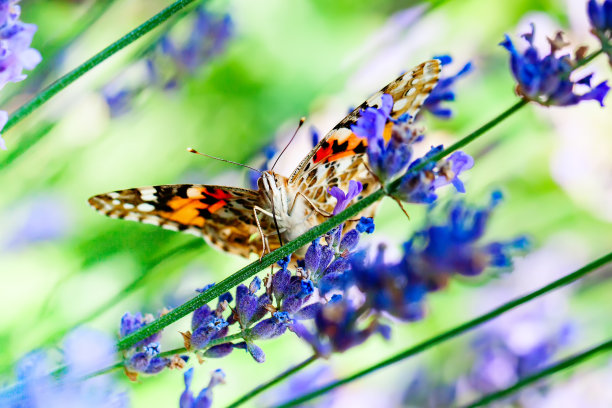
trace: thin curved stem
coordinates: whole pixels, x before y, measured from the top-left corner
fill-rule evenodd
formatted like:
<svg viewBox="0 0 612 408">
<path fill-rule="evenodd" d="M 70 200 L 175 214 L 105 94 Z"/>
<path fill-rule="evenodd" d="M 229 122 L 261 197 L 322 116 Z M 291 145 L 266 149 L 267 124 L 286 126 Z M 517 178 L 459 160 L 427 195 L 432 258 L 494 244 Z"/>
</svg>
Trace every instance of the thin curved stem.
<svg viewBox="0 0 612 408">
<path fill-rule="evenodd" d="M 334 381 L 311 392 L 300 397 L 296 398 L 278 406 L 278 408 L 292 407 L 310 400 L 338 387 L 358 379 L 381 369 L 425 351 L 437 345 L 467 332 L 531 300 L 554 290 L 572 283 L 597 269 L 602 266 L 612 261 L 612 251 L 576 271 L 524 296 L 514 299 L 491 311 L 474 319 L 468 321 L 429 339 L 407 349 L 391 357 L 368 367 L 356 373 L 342 379 Z"/>
<path fill-rule="evenodd" d="M 20 107 L 13 113 L 4 127 L 3 131 L 5 132 L 14 126 L 35 110 L 73 82 L 102 62 L 119 51 L 151 31 L 166 21 L 175 14 L 192 3 L 204 0 L 178 0 L 142 24 L 99 52 L 83 63 L 55 81 L 39 93 L 32 99 Z"/>
<path fill-rule="evenodd" d="M 384 189 L 380 189 L 352 205 L 339 214 L 329 218 L 324 222 L 314 227 L 294 240 L 266 255 L 259 261 L 254 262 L 236 272 L 209 289 L 146 326 L 119 341 L 118 350 L 124 350 L 155 333 L 221 295 L 240 283 L 284 258 L 349 219 L 354 217 L 366 208 L 386 195 L 391 194 L 398 187 L 400 180 L 398 179 L 388 184 Z M 504 111 L 468 135 L 444 150 L 415 166 L 410 171 L 415 172 L 420 170 L 432 162 L 436 162 L 474 140 L 516 112 L 528 103 L 524 100 L 520 100 Z"/>
<path fill-rule="evenodd" d="M 558 362 L 530 376 L 524 378 L 516 383 L 512 386 L 494 393 L 485 396 L 463 407 L 470 408 L 484 406 L 501 399 L 539 380 L 571 367 L 582 363 L 600 353 L 612 351 L 612 340 L 609 340 L 596 346 Z"/>
<path fill-rule="evenodd" d="M 270 380 L 260 385 L 246 393 L 242 396 L 227 406 L 227 408 L 234 408 L 239 406 L 263 392 L 268 389 L 293 375 L 306 367 L 318 359 L 318 355 L 312 355 L 307 359 L 276 376 Z"/>
</svg>

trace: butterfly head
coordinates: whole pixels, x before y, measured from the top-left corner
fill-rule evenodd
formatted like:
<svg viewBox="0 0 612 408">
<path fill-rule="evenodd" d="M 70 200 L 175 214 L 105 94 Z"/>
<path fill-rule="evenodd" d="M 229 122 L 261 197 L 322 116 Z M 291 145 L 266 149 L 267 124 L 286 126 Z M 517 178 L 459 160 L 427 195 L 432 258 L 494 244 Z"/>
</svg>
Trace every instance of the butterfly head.
<svg viewBox="0 0 612 408">
<path fill-rule="evenodd" d="M 275 212 L 280 212 L 287 211 L 287 178 L 279 174 L 272 171 L 264 171 L 258 181 L 258 186 L 260 193 L 261 191 Z"/>
</svg>

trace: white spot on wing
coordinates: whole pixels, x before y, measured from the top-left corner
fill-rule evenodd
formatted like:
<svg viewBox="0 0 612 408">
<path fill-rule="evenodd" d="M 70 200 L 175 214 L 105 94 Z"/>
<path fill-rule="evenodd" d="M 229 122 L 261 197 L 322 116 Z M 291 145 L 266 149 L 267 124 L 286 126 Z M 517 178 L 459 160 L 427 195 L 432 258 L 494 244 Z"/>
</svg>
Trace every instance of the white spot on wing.
<svg viewBox="0 0 612 408">
<path fill-rule="evenodd" d="M 144 201 L 152 201 L 156 200 L 156 192 L 155 188 L 151 187 L 145 187 L 139 189 L 141 196 L 140 198 Z"/>
<path fill-rule="evenodd" d="M 190 227 L 183 231 L 184 232 L 198 237 L 202 237 L 203 235 L 202 231 L 199 229 L 192 227 Z"/>
<path fill-rule="evenodd" d="M 137 206 L 137 210 L 143 212 L 149 212 L 154 210 L 155 208 L 152 204 L 146 203 L 142 203 Z"/>
<path fill-rule="evenodd" d="M 124 203 L 123 206 L 125 209 L 130 210 L 135 208 L 135 206 L 133 204 L 129 203 Z"/>
<path fill-rule="evenodd" d="M 134 213 L 129 213 L 123 218 L 126 220 L 132 221 L 136 221 L 136 222 L 140 221 L 140 216 Z"/>
<path fill-rule="evenodd" d="M 176 231 L 178 231 L 178 225 L 177 225 L 173 223 L 167 223 L 162 225 L 162 228 L 169 230 Z"/>
<path fill-rule="evenodd" d="M 408 101 L 406 98 L 404 98 L 395 102 L 393 106 L 393 110 L 395 111 L 399 111 L 405 107 L 407 105 Z"/>
<path fill-rule="evenodd" d="M 156 217 L 149 216 L 144 218 L 139 222 L 141 222 L 145 224 L 156 225 L 157 227 L 160 223 L 159 219 Z"/>
</svg>

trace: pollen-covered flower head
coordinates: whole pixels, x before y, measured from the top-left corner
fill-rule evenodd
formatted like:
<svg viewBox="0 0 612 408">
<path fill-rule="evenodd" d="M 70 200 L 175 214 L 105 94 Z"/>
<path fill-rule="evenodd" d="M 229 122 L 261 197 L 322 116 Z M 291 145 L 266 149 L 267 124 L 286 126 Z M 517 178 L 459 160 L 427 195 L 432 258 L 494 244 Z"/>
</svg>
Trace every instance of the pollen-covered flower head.
<svg viewBox="0 0 612 408">
<path fill-rule="evenodd" d="M 534 44 L 535 27 L 532 23 L 532 32 L 521 35 L 527 43 L 527 48 L 522 52 L 518 51 L 508 35 L 500 44 L 510 52 L 510 64 L 512 73 L 517 83 L 516 92 L 528 100 L 547 106 L 563 106 L 574 105 L 587 100 L 595 100 L 603 107 L 603 101 L 609 90 L 608 83 L 604 81 L 593 87 L 591 83 L 592 74 L 576 79 L 571 79 L 571 75 L 574 68 L 579 61 L 571 58 L 569 54 L 564 54 L 559 51 L 569 45 L 564 40 L 561 32 L 553 39 L 549 39 L 550 49 L 549 53 L 542 56 Z M 575 92 L 579 87 L 586 88 L 585 92 L 581 93 Z"/>
</svg>

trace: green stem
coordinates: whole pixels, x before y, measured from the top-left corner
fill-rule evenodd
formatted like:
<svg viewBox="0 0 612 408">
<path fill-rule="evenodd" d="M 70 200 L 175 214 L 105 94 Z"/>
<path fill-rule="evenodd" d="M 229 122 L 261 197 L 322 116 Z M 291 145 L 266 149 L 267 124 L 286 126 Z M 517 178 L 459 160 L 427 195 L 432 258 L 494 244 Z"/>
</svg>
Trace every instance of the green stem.
<svg viewBox="0 0 612 408">
<path fill-rule="evenodd" d="M 234 408 L 239 406 L 271 387 L 293 375 L 309 365 L 313 362 L 317 360 L 318 356 L 316 355 L 312 355 L 307 359 L 283 372 L 265 383 L 260 385 L 248 392 L 238 399 L 227 406 L 227 408 Z"/>
<path fill-rule="evenodd" d="M 140 287 L 151 275 L 151 273 L 158 265 L 186 252 L 203 247 L 204 241 L 196 239 L 185 244 L 179 246 L 168 251 L 143 265 L 140 275 L 130 282 L 112 297 L 89 313 L 70 325 L 56 331 L 47 337 L 43 344 L 48 344 L 62 337 L 72 328 L 83 324 L 98 317 L 116 305 L 132 292 Z"/>
<path fill-rule="evenodd" d="M 3 130 L 5 132 L 14 126 L 31 113 L 58 93 L 80 77 L 105 60 L 163 23 L 175 14 L 193 2 L 203 0 L 178 0 L 142 24 L 96 54 L 92 57 L 74 69 L 55 81 L 39 93 L 31 100 L 23 105 L 12 114 L 5 126 Z"/>
<path fill-rule="evenodd" d="M 510 387 L 488 395 L 465 406 L 465 408 L 472 408 L 487 405 L 511 394 L 541 379 L 578 364 L 582 363 L 600 353 L 606 351 L 608 352 L 612 350 L 612 340 L 607 341 L 573 356 L 563 360 L 519 381 Z"/>
<path fill-rule="evenodd" d="M 330 383 L 309 393 L 280 405 L 278 408 L 284 408 L 294 406 L 310 400 L 342 385 L 346 384 L 369 374 L 427 350 L 441 343 L 456 337 L 517 307 L 547 293 L 576 281 L 589 273 L 606 264 L 612 261 L 612 251 L 606 255 L 592 262 L 580 269 L 528 294 L 508 302 L 497 308 L 485 314 L 466 322 L 418 344 L 403 351 L 391 357 L 344 378 Z"/>
<path fill-rule="evenodd" d="M 159 357 L 169 357 L 178 354 L 187 352 L 204 351 L 214 346 L 242 339 L 249 334 L 250 330 L 245 330 L 220 338 L 214 339 L 209 342 L 203 350 L 188 350 L 184 347 L 174 349 L 165 351 L 158 354 Z M 106 374 L 108 373 L 124 367 L 124 362 L 118 362 L 113 365 L 91 373 L 82 378 L 86 379 Z M 53 371 L 52 375 L 56 376 L 61 374 L 66 370 L 67 366 L 63 366 Z"/>
<path fill-rule="evenodd" d="M 120 340 L 118 344 L 118 350 L 126 349 L 157 332 L 219 296 L 271 265 L 284 258 L 349 219 L 354 217 L 372 204 L 388 194 L 392 194 L 399 185 L 399 178 L 382 189 L 378 190 L 347 208 L 342 212 L 328 219 L 282 247 L 262 257 L 260 261 L 253 262 L 220 282 L 216 285 L 139 330 Z M 413 173 L 420 170 L 428 164 L 439 160 L 474 140 L 511 115 L 527 104 L 525 100 L 520 100 L 497 116 L 451 146 L 410 169 Z"/>
</svg>

